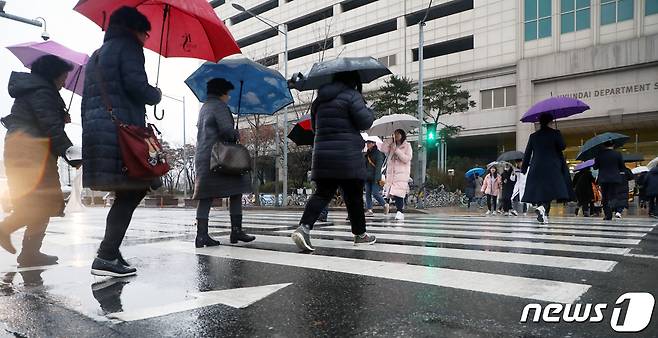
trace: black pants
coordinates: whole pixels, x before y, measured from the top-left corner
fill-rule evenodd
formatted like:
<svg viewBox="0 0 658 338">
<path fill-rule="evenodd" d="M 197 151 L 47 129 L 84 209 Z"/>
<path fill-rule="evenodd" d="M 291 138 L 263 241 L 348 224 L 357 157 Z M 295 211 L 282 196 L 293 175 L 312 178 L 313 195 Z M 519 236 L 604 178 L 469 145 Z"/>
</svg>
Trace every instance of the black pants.
<svg viewBox="0 0 658 338">
<path fill-rule="evenodd" d="M 658 210 L 656 210 L 658 197 L 654 196 L 650 196 L 652 197 L 647 197 L 649 208 L 649 215 L 653 215 L 654 216 L 658 215 Z"/>
<path fill-rule="evenodd" d="M 352 229 L 352 233 L 356 235 L 361 235 L 366 232 L 363 195 L 364 182 L 360 180 L 346 180 L 325 179 L 316 181 L 317 189 L 306 204 L 304 213 L 299 223 L 308 225 L 311 229 L 321 213 L 331 201 L 339 187 L 342 189 L 344 202 L 345 202 Z"/>
<path fill-rule="evenodd" d="M 508 197 L 504 196 L 502 198 L 502 207 L 504 212 L 510 212 L 511 209 L 512 211 L 512 201 L 511 197 L 507 198 Z"/>
<path fill-rule="evenodd" d="M 487 194 L 487 207 L 489 211 L 493 212 L 497 210 L 497 196 Z M 492 207 L 493 205 L 493 209 Z"/>
<path fill-rule="evenodd" d="M 99 258 L 110 260 L 118 259 L 119 253 L 119 249 L 128 227 L 131 221 L 134 211 L 146 194 L 146 191 L 119 191 L 115 193 L 115 200 L 107 216 L 105 233 L 104 238 L 100 245 L 98 252 Z"/>
<path fill-rule="evenodd" d="M 208 219 L 212 204 L 214 199 L 212 198 L 200 199 L 197 207 L 196 216 L 197 219 Z M 230 196 L 229 201 L 229 205 L 230 215 L 242 215 L 242 195 L 236 195 Z"/>
<path fill-rule="evenodd" d="M 393 196 L 394 202 L 396 207 L 396 211 L 403 213 L 404 213 L 404 199 L 403 197 Z"/>
<path fill-rule="evenodd" d="M 579 202 L 578 207 L 582 209 L 583 213 L 584 216 L 588 216 L 591 214 L 589 213 L 594 213 L 594 203 L 590 201 L 591 202 Z M 576 213 L 576 217 L 578 214 L 579 213 Z"/>
<path fill-rule="evenodd" d="M 613 210 L 610 206 L 610 200 L 613 196 L 616 190 L 617 183 L 600 183 L 601 188 L 602 202 L 604 213 L 605 214 L 604 219 L 608 220 L 612 220 L 612 214 Z"/>
</svg>

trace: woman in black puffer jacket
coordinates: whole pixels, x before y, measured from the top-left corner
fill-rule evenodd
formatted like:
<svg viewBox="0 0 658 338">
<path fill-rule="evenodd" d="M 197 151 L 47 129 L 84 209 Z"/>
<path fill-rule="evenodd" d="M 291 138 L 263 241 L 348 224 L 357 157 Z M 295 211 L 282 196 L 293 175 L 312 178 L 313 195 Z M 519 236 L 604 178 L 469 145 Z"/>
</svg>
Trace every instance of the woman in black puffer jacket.
<svg viewBox="0 0 658 338">
<path fill-rule="evenodd" d="M 10 96 L 15 99 L 10 115 L 2 118 L 2 124 L 8 129 L 4 146 L 4 161 L 11 200 L 14 211 L 0 223 L 0 245 L 9 252 L 16 253 L 8 235 L 26 225 L 21 253 L 17 260 L 20 267 L 56 264 L 58 257 L 40 253 L 41 246 L 50 217 L 62 215 L 64 205 L 64 200 L 60 185 L 57 163 L 58 156 L 66 159 L 66 152 L 72 145 L 64 130 L 65 124 L 70 121 L 64 102 L 59 94 L 68 74 L 73 68 L 70 64 L 56 56 L 47 55 L 38 59 L 31 65 L 32 69 L 31 73 L 12 72 L 8 87 Z"/>
<path fill-rule="evenodd" d="M 356 244 L 363 243 L 373 244 L 375 240 L 374 236 L 366 235 L 363 195 L 364 182 L 366 178 L 366 169 L 362 151 L 365 144 L 360 132 L 370 128 L 374 120 L 374 112 L 367 107 L 361 92 L 361 82 L 357 72 L 335 73 L 333 82 L 318 89 L 318 96 L 311 106 L 311 121 L 315 135 L 312 162 L 311 179 L 316 182 L 317 188 L 315 193 L 308 201 L 298 229 L 293 233 L 292 238 L 300 249 L 310 251 L 314 250 L 310 242 L 310 231 L 322 211 L 330 202 L 339 187 L 343 193 Z"/>
</svg>

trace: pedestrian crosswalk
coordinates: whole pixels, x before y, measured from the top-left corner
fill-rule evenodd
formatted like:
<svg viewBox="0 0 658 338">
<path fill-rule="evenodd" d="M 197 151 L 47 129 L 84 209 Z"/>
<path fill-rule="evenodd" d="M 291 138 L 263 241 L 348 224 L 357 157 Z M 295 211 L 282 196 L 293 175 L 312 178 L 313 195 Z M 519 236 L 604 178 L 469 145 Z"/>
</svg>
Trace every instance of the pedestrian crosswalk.
<svg viewBox="0 0 658 338">
<path fill-rule="evenodd" d="M 640 219 L 607 222 L 596 219 L 553 217 L 550 224 L 540 226 L 532 217 L 504 217 L 408 215 L 405 221 L 399 222 L 381 215 L 367 219 L 368 232 L 378 237 L 377 244 L 370 246 L 353 246 L 349 223 L 343 213 L 333 213 L 330 217 L 330 224 L 317 224 L 311 234 L 311 242 L 317 248 L 312 257 L 299 252 L 289 238 L 302 214 L 293 212 L 283 213 L 254 212 L 245 215 L 243 226 L 258 236 L 253 245 L 227 250 L 204 249 L 195 253 L 295 266 L 310 269 L 319 269 L 391 279 L 400 279 L 420 283 L 487 293 L 545 301 L 570 303 L 576 301 L 592 286 L 585 281 L 593 275 L 610 273 L 621 259 L 631 254 L 657 225 L 652 221 Z M 216 214 L 212 223 L 217 229 L 229 228 L 228 214 Z M 361 267 L 355 271 L 345 268 L 345 263 Z M 450 268 L 441 268 L 441 262 L 450 261 Z M 473 262 L 484 263 L 472 272 Z M 478 279 L 482 284 L 465 282 Z"/>
</svg>

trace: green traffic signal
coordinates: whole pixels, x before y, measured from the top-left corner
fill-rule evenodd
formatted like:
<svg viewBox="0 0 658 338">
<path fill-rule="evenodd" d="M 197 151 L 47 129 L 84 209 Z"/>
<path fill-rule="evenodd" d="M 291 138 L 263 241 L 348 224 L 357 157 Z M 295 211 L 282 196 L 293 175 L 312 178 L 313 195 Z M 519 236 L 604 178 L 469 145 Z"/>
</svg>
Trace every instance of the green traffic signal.
<svg viewBox="0 0 658 338">
<path fill-rule="evenodd" d="M 436 143 L 437 138 L 436 131 L 436 124 L 432 123 L 430 124 L 426 124 L 426 138 L 425 140 L 428 147 L 433 147 Z"/>
</svg>

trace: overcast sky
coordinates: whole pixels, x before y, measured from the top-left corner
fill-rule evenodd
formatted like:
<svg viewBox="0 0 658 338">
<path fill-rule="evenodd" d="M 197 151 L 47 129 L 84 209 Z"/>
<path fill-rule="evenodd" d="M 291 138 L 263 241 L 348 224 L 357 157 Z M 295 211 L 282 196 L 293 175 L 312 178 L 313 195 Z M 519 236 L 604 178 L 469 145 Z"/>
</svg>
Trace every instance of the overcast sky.
<svg viewBox="0 0 658 338">
<path fill-rule="evenodd" d="M 78 0 L 8 0 L 4 10 L 8 13 L 28 18 L 43 17 L 47 20 L 47 28 L 52 40 L 80 52 L 90 54 L 102 45 L 103 33 L 98 26 L 82 15 L 72 10 Z M 21 43 L 34 41 L 41 42 L 42 28 L 13 21 L 0 17 L 0 116 L 5 116 L 9 114 L 13 99 L 7 94 L 7 82 L 12 71 L 28 71 L 6 47 Z M 196 140 L 196 126 L 199 104 L 195 97 L 183 82 L 200 64 L 200 60 L 177 58 L 162 59 L 159 85 L 165 94 L 180 97 L 185 96 L 187 102 L 186 127 L 188 144 Z M 161 121 L 154 121 L 152 108 L 147 110 L 150 122 L 154 122 L 162 132 L 166 140 L 174 144 L 181 145 L 183 141 L 183 126 L 182 104 L 164 97 L 157 110 L 165 109 L 165 119 Z M 74 144 L 81 145 L 80 108 L 80 97 L 76 95 L 71 110 L 73 123 L 65 127 Z M 155 85 L 158 58 L 156 53 L 146 50 L 146 70 L 151 84 Z M 60 93 L 68 104 L 72 94 L 64 89 Z M 4 127 L 0 127 L 0 153 L 6 130 Z"/>
</svg>

